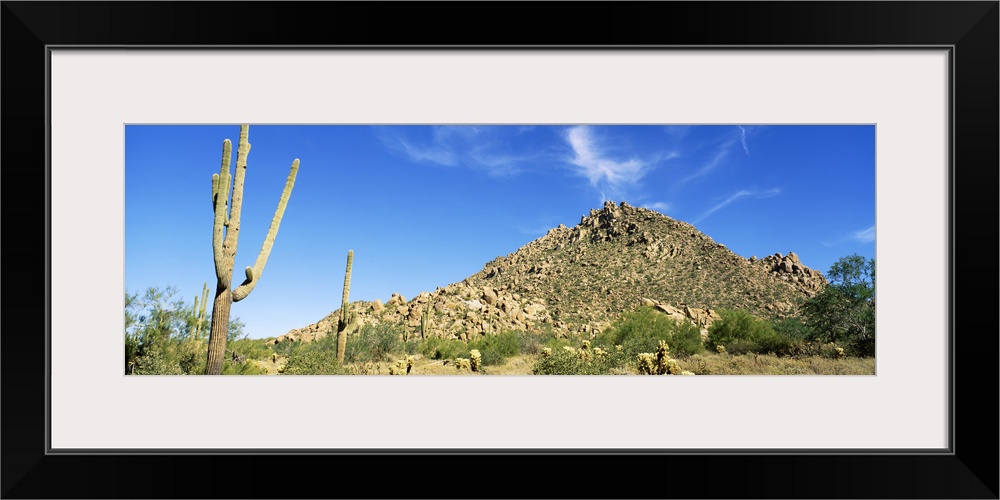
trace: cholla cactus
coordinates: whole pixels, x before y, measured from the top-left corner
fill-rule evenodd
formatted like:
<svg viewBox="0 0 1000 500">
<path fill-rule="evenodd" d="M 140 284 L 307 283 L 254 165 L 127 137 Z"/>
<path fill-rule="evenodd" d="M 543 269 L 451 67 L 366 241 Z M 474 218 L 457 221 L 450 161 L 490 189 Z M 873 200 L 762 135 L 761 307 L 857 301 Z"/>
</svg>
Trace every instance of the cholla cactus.
<svg viewBox="0 0 1000 500">
<path fill-rule="evenodd" d="M 598 347 L 594 347 L 593 350 L 594 355 L 599 359 L 603 359 L 607 357 L 608 353 L 608 352 Z"/>
<path fill-rule="evenodd" d="M 649 375 L 656 374 L 656 366 L 655 355 L 651 353 L 639 353 L 637 356 L 637 366 L 640 374 Z"/>
<path fill-rule="evenodd" d="M 842 358 L 845 356 L 845 352 L 843 348 L 839 347 L 836 347 L 835 350 L 838 358 Z"/>
<path fill-rule="evenodd" d="M 582 343 L 581 349 L 584 350 L 589 350 L 591 346 L 589 340 L 583 340 Z"/>
<path fill-rule="evenodd" d="M 570 346 L 564 346 L 563 349 L 569 353 L 575 355 L 576 355 L 576 349 Z"/>
<path fill-rule="evenodd" d="M 456 358 L 455 363 L 456 369 L 460 371 L 469 370 L 471 371 L 471 364 L 469 359 L 465 358 Z"/>
<path fill-rule="evenodd" d="M 411 356 L 407 356 L 406 358 L 397 360 L 395 365 L 389 367 L 389 371 L 390 375 L 405 375 L 409 374 L 414 364 L 414 358 Z"/>
<path fill-rule="evenodd" d="M 553 351 L 550 347 L 544 347 L 541 354 L 542 358 L 547 358 L 551 356 Z"/>
<path fill-rule="evenodd" d="M 479 350 L 474 349 L 470 351 L 470 367 L 471 371 L 476 372 L 480 371 L 482 360 L 482 356 Z"/>
<path fill-rule="evenodd" d="M 725 354 L 726 353 L 726 349 L 724 345 L 718 344 L 716 347 L 717 352 L 721 354 Z"/>
<path fill-rule="evenodd" d="M 683 373 L 675 359 L 669 358 L 669 345 L 660 339 L 656 353 L 639 353 L 637 356 L 637 365 L 640 373 L 653 375 L 678 374 Z"/>
</svg>

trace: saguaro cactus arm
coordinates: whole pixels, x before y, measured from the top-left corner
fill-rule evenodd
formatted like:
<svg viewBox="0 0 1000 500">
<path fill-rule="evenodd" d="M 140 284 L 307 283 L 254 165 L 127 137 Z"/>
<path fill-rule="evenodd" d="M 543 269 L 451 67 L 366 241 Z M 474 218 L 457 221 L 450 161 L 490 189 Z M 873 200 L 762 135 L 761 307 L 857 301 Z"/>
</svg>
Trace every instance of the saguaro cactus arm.
<svg viewBox="0 0 1000 500">
<path fill-rule="evenodd" d="M 226 271 L 223 248 L 224 227 L 228 225 L 229 219 L 227 207 L 228 203 L 231 176 L 229 172 L 231 157 L 231 140 L 225 139 L 223 145 L 222 163 L 219 174 L 212 174 L 212 191 L 214 216 L 213 231 L 213 251 L 217 276 L 220 283 L 228 288 L 231 277 Z"/>
<path fill-rule="evenodd" d="M 253 266 L 245 268 L 246 280 L 233 291 L 233 298 L 234 302 L 240 301 L 251 292 L 262 274 L 274 242 L 289 198 L 292 191 L 299 166 L 299 160 L 295 159 L 292 164 L 280 199 L 267 234 Z"/>
<path fill-rule="evenodd" d="M 247 157 L 251 147 L 248 141 L 248 125 L 241 125 L 240 134 L 237 150 L 236 166 L 233 181 L 232 198 L 229 213 L 229 221 L 225 236 L 224 247 L 225 252 L 231 256 L 235 255 L 238 237 L 242 207 L 243 191 L 247 165 Z"/>
</svg>

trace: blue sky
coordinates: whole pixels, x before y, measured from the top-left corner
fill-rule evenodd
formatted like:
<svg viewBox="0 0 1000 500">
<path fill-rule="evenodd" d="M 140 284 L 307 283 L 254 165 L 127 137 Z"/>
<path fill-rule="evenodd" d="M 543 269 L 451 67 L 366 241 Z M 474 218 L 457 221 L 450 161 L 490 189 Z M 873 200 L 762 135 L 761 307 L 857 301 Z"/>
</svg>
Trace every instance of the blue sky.
<svg viewBox="0 0 1000 500">
<path fill-rule="evenodd" d="M 571 227 L 606 199 L 646 207 L 687 222 L 743 257 L 796 252 L 805 265 L 825 273 L 838 258 L 854 253 L 874 258 L 875 188 L 875 126 L 866 125 L 710 125 L 523 125 L 373 126 L 365 125 L 249 125 L 250 150 L 234 281 L 241 281 L 244 267 L 254 265 L 293 160 L 300 159 L 300 168 L 276 241 L 257 287 L 231 310 L 252 338 L 275 336 L 318 320 L 339 307 L 347 250 L 355 250 L 350 300 L 386 300 L 396 291 L 408 298 L 465 279 L 495 257 L 511 253 L 561 223 Z M 234 165 L 240 125 L 221 126 L 129 125 L 125 128 L 125 292 L 142 292 L 148 287 L 175 286 L 189 304 L 207 281 L 214 295 L 215 275 L 212 253 L 211 175 L 219 171 L 223 139 L 232 140 Z"/>
</svg>

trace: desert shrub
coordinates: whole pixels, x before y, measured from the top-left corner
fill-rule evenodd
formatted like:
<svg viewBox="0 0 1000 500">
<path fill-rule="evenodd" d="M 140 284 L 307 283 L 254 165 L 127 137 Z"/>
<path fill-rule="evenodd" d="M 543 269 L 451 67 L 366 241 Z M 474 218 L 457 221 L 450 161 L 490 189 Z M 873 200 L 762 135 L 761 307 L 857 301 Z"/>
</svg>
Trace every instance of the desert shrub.
<svg viewBox="0 0 1000 500">
<path fill-rule="evenodd" d="M 183 372 L 178 364 L 166 357 L 161 349 L 157 348 L 153 348 L 147 350 L 144 354 L 136 358 L 136 364 L 134 374 L 145 375 L 181 375 Z"/>
<path fill-rule="evenodd" d="M 286 374 L 299 374 L 303 375 L 320 374 L 339 374 L 343 372 L 336 356 L 337 341 L 335 332 L 312 342 L 295 342 L 287 341 L 275 345 L 275 352 L 289 357 L 281 373 Z"/>
<path fill-rule="evenodd" d="M 538 355 L 543 347 L 541 335 L 527 332 L 518 332 L 519 348 L 519 352 L 523 354 Z"/>
<path fill-rule="evenodd" d="M 248 361 L 242 362 L 235 362 L 228 359 L 224 361 L 222 375 L 259 375 L 268 373 L 266 369 Z"/>
<path fill-rule="evenodd" d="M 781 335 L 776 332 L 773 335 L 761 337 L 755 343 L 753 352 L 765 354 L 770 353 L 787 356 L 795 353 L 797 350 L 798 341 Z"/>
<path fill-rule="evenodd" d="M 297 349 L 306 344 L 299 341 L 285 340 L 270 346 L 272 351 L 282 356 L 291 357 Z"/>
<path fill-rule="evenodd" d="M 170 359 L 175 360 L 178 366 L 184 374 L 204 374 L 207 361 L 207 342 L 196 345 L 190 342 L 185 341 L 183 342 L 176 342 L 170 348 Z"/>
<path fill-rule="evenodd" d="M 688 322 L 678 322 L 668 316 L 649 307 L 641 307 L 633 311 L 625 314 L 609 328 L 595 338 L 595 345 L 608 349 L 620 345 L 627 357 L 633 358 L 639 353 L 656 351 L 661 340 L 668 344 L 673 355 L 677 357 L 685 357 L 703 352 L 705 348 L 702 342 L 700 331 L 696 326 Z"/>
<path fill-rule="evenodd" d="M 282 370 L 282 374 L 299 375 L 342 374 L 346 373 L 344 369 L 337 360 L 335 349 L 301 349 L 296 351 L 289 359 Z"/>
<path fill-rule="evenodd" d="M 404 350 L 407 355 L 412 355 L 420 352 L 420 346 L 421 342 L 419 340 L 410 338 L 404 344 Z"/>
<path fill-rule="evenodd" d="M 826 343 L 819 346 L 819 355 L 825 358 L 834 359 L 839 359 L 844 357 L 846 351 L 835 343 L 831 342 L 830 343 Z"/>
<path fill-rule="evenodd" d="M 270 358 L 273 351 L 266 345 L 264 339 L 254 339 L 244 338 L 233 341 L 227 343 L 226 349 L 236 352 L 247 359 L 266 360 Z"/>
<path fill-rule="evenodd" d="M 627 368 L 628 364 L 622 350 L 613 348 L 609 350 L 598 348 L 588 348 L 586 353 L 581 353 L 581 350 L 566 346 L 557 349 L 545 348 L 532 369 L 532 373 L 536 375 L 594 375 L 623 374 L 628 373 Z"/>
<path fill-rule="evenodd" d="M 375 362 L 384 361 L 392 361 L 393 355 L 402 354 L 406 351 L 402 338 L 402 331 L 400 326 L 384 322 L 365 325 L 355 334 L 348 336 L 345 348 L 345 361 L 350 363 L 371 361 Z M 335 332 L 325 338 L 336 338 Z"/>
<path fill-rule="evenodd" d="M 807 325 L 798 317 L 789 317 L 774 324 L 774 328 L 775 332 L 784 337 L 791 340 L 802 341 L 811 341 L 815 339 L 815 333 L 812 328 Z"/>
<path fill-rule="evenodd" d="M 710 326 L 707 341 L 711 345 L 725 345 L 728 352 L 733 352 L 729 344 L 736 340 L 752 342 L 764 337 L 776 335 L 770 322 L 755 317 L 746 311 L 738 310 L 719 310 L 721 319 L 717 320 Z"/>
<path fill-rule="evenodd" d="M 794 338 L 783 335 L 777 332 L 769 321 L 755 317 L 746 311 L 738 310 L 724 310 L 719 312 L 721 319 L 716 321 L 710 326 L 707 343 L 712 346 L 722 345 L 729 354 L 736 355 L 750 353 L 789 355 L 799 350 L 800 341 Z"/>
<path fill-rule="evenodd" d="M 502 364 L 507 357 L 516 356 L 520 351 L 521 342 L 518 333 L 513 331 L 509 331 L 496 335 L 481 337 L 469 343 L 469 348 L 480 351 L 483 365 L 497 365 Z"/>
<path fill-rule="evenodd" d="M 432 359 L 454 359 L 460 357 L 468 358 L 470 348 L 468 344 L 460 340 L 454 340 L 444 339 L 437 337 L 430 337 L 421 343 L 420 352 L 426 357 Z"/>
<path fill-rule="evenodd" d="M 573 346 L 573 341 L 569 338 L 563 338 L 553 334 L 551 335 L 544 335 L 541 340 L 541 346 L 544 348 L 549 348 L 554 350 L 562 348 L 566 346 Z"/>
</svg>

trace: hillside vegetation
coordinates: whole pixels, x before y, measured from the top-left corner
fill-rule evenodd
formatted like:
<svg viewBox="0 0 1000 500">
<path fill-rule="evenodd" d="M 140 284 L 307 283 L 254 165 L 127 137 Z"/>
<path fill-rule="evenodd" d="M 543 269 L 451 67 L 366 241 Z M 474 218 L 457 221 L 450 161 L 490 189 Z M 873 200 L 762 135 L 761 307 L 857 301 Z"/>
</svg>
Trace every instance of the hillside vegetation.
<svg viewBox="0 0 1000 500">
<path fill-rule="evenodd" d="M 438 375 L 529 374 L 874 374 L 874 262 L 853 255 L 841 259 L 825 275 L 804 265 L 795 253 L 743 258 L 685 223 L 647 209 L 609 202 L 600 210 L 593 210 L 573 228 L 557 227 L 511 254 L 493 259 L 478 274 L 407 300 L 396 292 L 385 302 L 350 302 L 314 323 L 266 340 L 239 339 L 239 323 L 232 324 L 223 373 Z M 198 310 L 179 301 L 167 308 L 151 288 L 145 301 L 126 295 L 126 309 L 143 309 L 142 319 L 126 324 L 126 371 L 137 373 L 199 373 L 205 362 L 198 330 Z M 338 361 L 337 331 L 349 321 L 351 328 Z"/>
</svg>

